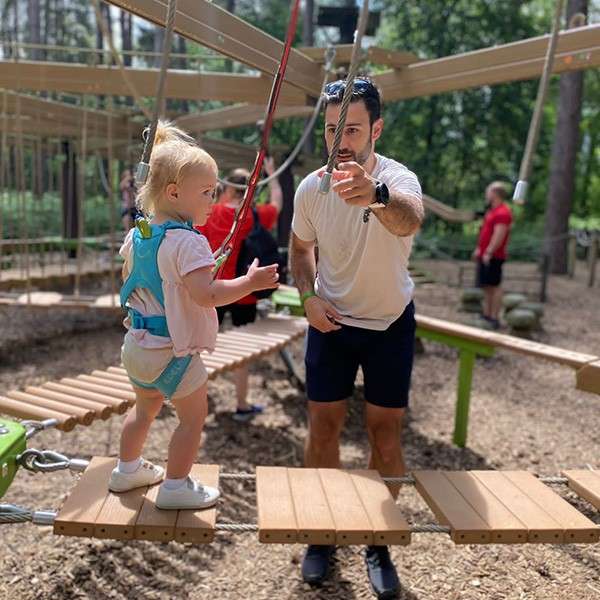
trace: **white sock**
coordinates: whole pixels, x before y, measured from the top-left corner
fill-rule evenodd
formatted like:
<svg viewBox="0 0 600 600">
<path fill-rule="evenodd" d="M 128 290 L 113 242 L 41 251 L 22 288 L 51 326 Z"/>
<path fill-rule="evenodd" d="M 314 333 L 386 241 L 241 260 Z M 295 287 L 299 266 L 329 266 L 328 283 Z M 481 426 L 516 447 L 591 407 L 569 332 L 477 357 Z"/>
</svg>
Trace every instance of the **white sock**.
<svg viewBox="0 0 600 600">
<path fill-rule="evenodd" d="M 137 471 L 140 466 L 141 462 L 141 457 L 139 457 L 132 461 L 123 461 L 119 459 L 118 464 L 118 472 L 125 474 L 131 474 Z"/>
<path fill-rule="evenodd" d="M 175 479 L 165 478 L 162 484 L 166 490 L 175 490 L 181 487 L 185 482 L 187 478 L 179 478 Z"/>
</svg>

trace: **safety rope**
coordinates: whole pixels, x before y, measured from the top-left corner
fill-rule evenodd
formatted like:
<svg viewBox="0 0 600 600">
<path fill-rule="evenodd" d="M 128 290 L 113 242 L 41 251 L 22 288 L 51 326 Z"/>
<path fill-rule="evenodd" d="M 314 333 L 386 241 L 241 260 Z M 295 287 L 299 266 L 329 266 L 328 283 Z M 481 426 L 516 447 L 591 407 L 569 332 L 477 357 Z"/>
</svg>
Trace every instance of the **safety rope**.
<svg viewBox="0 0 600 600">
<path fill-rule="evenodd" d="M 332 174 L 344 131 L 347 113 L 353 94 L 353 84 L 362 58 L 361 54 L 362 38 L 366 29 L 368 18 L 368 0 L 363 1 L 355 35 L 350 64 L 341 104 L 340 115 L 336 127 L 333 144 L 329 156 L 325 172 L 320 180 L 319 193 L 326 194 L 329 192 Z"/>
<path fill-rule="evenodd" d="M 69 469 L 73 471 L 81 472 L 85 470 L 89 464 L 89 460 L 77 458 L 70 458 L 58 452 L 47 450 L 27 449 L 16 459 L 19 465 L 32 472 L 49 472 Z M 232 473 L 220 473 L 219 477 L 223 480 L 256 481 L 256 474 L 249 472 L 234 472 Z M 398 477 L 383 476 L 382 480 L 387 484 L 396 485 L 415 485 L 416 481 L 412 474 Z M 536 478 L 541 482 L 552 485 L 566 485 L 569 481 L 567 477 L 559 476 L 540 476 Z M 40 423 L 33 421 L 22 421 L 30 428 L 37 431 L 52 426 L 51 420 Z M 595 470 L 590 464 L 586 464 L 586 469 Z"/>
<path fill-rule="evenodd" d="M 92 0 L 98 26 L 101 32 L 102 37 L 109 47 L 112 56 L 118 66 L 124 81 L 134 99 L 136 104 L 140 110 L 149 121 L 152 117 L 150 111 L 145 107 L 141 97 L 136 88 L 130 79 L 122 59 L 116 48 L 107 24 L 101 12 L 99 0 Z"/>
<path fill-rule="evenodd" d="M 0 524 L 11 524 L 29 522 L 43 526 L 52 526 L 58 514 L 53 511 L 32 511 L 26 508 L 10 504 L 0 504 Z M 258 532 L 259 528 L 258 524 L 252 523 L 215 523 L 215 530 L 219 532 L 244 533 Z M 412 533 L 440 533 L 449 534 L 452 528 L 432 523 L 426 524 L 409 525 L 409 531 Z"/>
<path fill-rule="evenodd" d="M 138 188 L 145 184 L 149 171 L 149 164 L 150 158 L 154 144 L 154 140 L 160 116 L 165 107 L 165 84 L 172 42 L 174 26 L 177 4 L 177 0 L 169 0 L 163 45 L 162 60 L 159 75 L 154 110 L 149 129 L 146 137 L 142 156 L 136 172 L 136 183 Z"/>
<path fill-rule="evenodd" d="M 513 201 L 517 204 L 523 204 L 526 199 L 528 188 L 528 181 L 531 174 L 533 157 L 540 133 L 542 114 L 552 72 L 555 57 L 555 53 L 560 27 L 560 23 L 564 7 L 564 0 L 557 0 L 552 32 L 548 45 L 544 67 L 538 89 L 535 107 L 531 123 L 529 128 L 525 151 L 523 157 L 520 169 L 519 178 L 513 194 Z"/>
<path fill-rule="evenodd" d="M 293 150 L 285 161 L 278 168 L 274 173 L 263 179 L 258 182 L 256 186 L 261 187 L 269 183 L 276 178 L 288 168 L 294 161 L 302 149 L 313 129 L 319 116 L 324 100 L 324 95 L 320 94 L 313 111 L 301 137 Z M 328 46 L 325 55 L 324 77 L 321 87 L 322 91 L 325 87 L 330 75 L 333 71 L 336 51 L 334 46 Z M 237 189 L 245 190 L 247 185 L 235 183 L 228 180 L 219 178 L 218 181 L 223 185 Z"/>
<path fill-rule="evenodd" d="M 273 83 L 266 112 L 259 150 L 256 157 L 254 167 L 249 179 L 247 187 L 237 215 L 231 229 L 214 255 L 216 262 L 214 274 L 216 279 L 221 274 L 225 264 L 233 249 L 237 233 L 247 214 L 254 197 L 265 157 L 268 150 L 268 142 L 274 119 L 274 115 L 284 78 L 289 56 L 296 31 L 300 4 L 300 0 L 293 0 L 292 8 L 282 55 Z"/>
<path fill-rule="evenodd" d="M 26 439 L 30 439 L 42 431 L 56 426 L 60 422 L 56 419 L 48 419 L 43 421 L 27 420 L 20 421 L 20 424 L 26 428 Z"/>
</svg>

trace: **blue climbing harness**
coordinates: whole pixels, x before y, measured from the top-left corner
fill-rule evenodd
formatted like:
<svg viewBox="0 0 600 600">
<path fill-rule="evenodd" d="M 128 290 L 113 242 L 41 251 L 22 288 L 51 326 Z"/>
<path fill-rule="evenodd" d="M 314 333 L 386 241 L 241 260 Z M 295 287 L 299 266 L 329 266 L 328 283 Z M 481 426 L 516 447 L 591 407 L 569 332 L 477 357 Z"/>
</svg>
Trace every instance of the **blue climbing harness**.
<svg viewBox="0 0 600 600">
<path fill-rule="evenodd" d="M 136 227 L 133 234 L 132 255 L 132 270 L 123 285 L 120 292 L 120 301 L 123 308 L 127 309 L 132 329 L 145 329 L 155 336 L 170 338 L 166 315 L 145 316 L 135 309 L 126 304 L 135 289 L 147 289 L 156 299 L 164 309 L 165 305 L 161 278 L 158 267 L 158 250 L 168 230 L 183 229 L 198 233 L 190 224 L 186 224 L 169 221 L 159 225 L 143 223 L 144 227 Z M 156 379 L 150 383 L 139 382 L 130 376 L 130 380 L 137 386 L 147 389 L 157 389 L 170 399 L 176 390 L 184 375 L 192 359 L 192 354 L 182 357 L 174 357 Z"/>
</svg>

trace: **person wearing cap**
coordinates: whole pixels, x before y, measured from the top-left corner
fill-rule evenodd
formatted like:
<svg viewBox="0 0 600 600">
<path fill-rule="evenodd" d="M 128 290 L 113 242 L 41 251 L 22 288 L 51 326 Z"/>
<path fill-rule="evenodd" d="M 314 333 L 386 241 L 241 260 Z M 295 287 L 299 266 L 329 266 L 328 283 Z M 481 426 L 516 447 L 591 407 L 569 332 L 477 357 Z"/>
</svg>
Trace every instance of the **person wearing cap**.
<svg viewBox="0 0 600 600">
<path fill-rule="evenodd" d="M 340 468 L 340 438 L 359 365 L 363 370 L 364 384 L 366 435 L 370 448 L 369 468 L 377 470 L 382 476 L 403 476 L 406 471 L 400 440 L 402 421 L 408 403 L 415 333 L 413 294 L 414 285 L 409 275 L 408 264 L 413 238 L 425 217 L 418 177 L 400 162 L 376 153 L 374 148 L 384 129 L 379 91 L 369 78 L 356 78 L 353 84 L 353 90 L 329 192 L 325 194 L 318 192 L 323 169 L 307 175 L 296 190 L 290 252 L 292 273 L 301 296 L 309 326 L 305 359 L 308 406 L 308 436 L 305 448 L 305 466 L 315 468 Z M 372 586 L 379 598 L 394 598 L 401 587 L 387 546 L 368 546 L 365 555 L 368 575 Z M 328 575 L 334 546 L 312 545 L 307 548 L 302 565 L 303 580 L 312 584 L 322 583 Z M 346 81 L 328 83 L 324 97 L 325 143 L 331 153 Z"/>
</svg>

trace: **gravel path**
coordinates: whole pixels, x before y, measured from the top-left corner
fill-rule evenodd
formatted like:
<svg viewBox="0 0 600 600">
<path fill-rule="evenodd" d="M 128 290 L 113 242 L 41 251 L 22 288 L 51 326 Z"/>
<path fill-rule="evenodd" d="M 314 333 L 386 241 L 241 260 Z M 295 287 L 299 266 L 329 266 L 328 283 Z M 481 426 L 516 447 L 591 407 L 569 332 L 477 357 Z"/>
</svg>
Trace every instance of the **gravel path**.
<svg viewBox="0 0 600 600">
<path fill-rule="evenodd" d="M 219 534 L 216 542 L 207 546 L 90 540 L 53 536 L 49 528 L 26 525 L 3 526 L 0 559 L 0 598 L 26 600 L 165 598 L 208 599 L 371 599 L 360 548 L 339 549 L 331 582 L 316 591 L 303 584 L 299 576 L 302 547 L 260 545 L 253 534 Z M 557 474 L 561 468 L 600 467 L 600 398 L 574 390 L 574 374 L 568 369 L 504 352 L 491 359 L 478 361 L 474 376 L 468 449 L 458 449 L 451 444 L 457 365 L 455 351 L 426 342 L 426 353 L 416 358 L 410 411 L 403 436 L 406 459 L 410 468 L 470 469 L 475 468 L 529 469 L 543 475 Z M 403 600 L 498 599 L 589 600 L 600 597 L 600 545 L 455 546 L 445 535 L 414 535 L 411 546 L 392 549 L 403 585 Z M 210 385 L 211 410 L 198 460 L 220 463 L 225 471 L 250 471 L 255 464 L 300 465 L 305 434 L 304 398 L 289 383 L 279 357 L 258 362 L 251 377 L 251 400 L 265 404 L 265 413 L 249 425 L 234 424 L 229 415 L 234 406 L 232 379 L 224 376 Z M 108 320 L 97 325 L 102 329 L 83 333 L 72 329 L 73 315 L 53 314 L 40 337 L 40 323 L 16 309 L 0 317 L 5 352 L 0 371 L 0 391 L 108 366 L 118 361 L 122 331 Z M 552 279 L 541 341 L 576 350 L 600 353 L 599 291 L 586 289 L 583 274 L 575 281 Z M 121 417 L 63 434 L 52 430 L 37 436 L 35 445 L 81 456 L 116 454 Z M 57 508 L 74 480 L 71 474 L 31 475 L 21 470 L 3 501 L 39 508 Z M 342 442 L 342 459 L 348 467 L 363 467 L 368 453 L 363 425 L 362 390 L 357 389 Z M 224 482 L 220 520 L 251 522 L 256 518 L 252 483 Z M 457 319 L 458 290 L 435 284 L 417 290 L 417 310 L 426 315 Z M 399 500 L 406 518 L 413 523 L 431 522 L 435 519 L 413 488 L 403 487 Z M 168 412 L 153 426 L 145 455 L 162 458 L 176 419 Z M 600 515 L 569 492 L 560 493 L 598 524 Z M 301 342 L 292 349 L 300 360 Z M 13 341 L 7 342 L 8 322 Z"/>
</svg>

